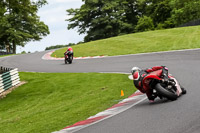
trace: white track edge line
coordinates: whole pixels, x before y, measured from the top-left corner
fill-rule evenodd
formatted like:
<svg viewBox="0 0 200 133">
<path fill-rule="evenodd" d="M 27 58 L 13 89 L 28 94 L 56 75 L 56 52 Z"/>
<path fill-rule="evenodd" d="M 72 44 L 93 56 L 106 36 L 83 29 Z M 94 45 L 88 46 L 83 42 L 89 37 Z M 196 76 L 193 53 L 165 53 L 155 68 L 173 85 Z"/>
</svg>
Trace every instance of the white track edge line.
<svg viewBox="0 0 200 133">
<path fill-rule="evenodd" d="M 128 107 L 127 107 L 123 110 L 122 110 L 117 113 L 110 116 L 109 116 L 97 121 L 90 124 L 86 125 L 85 126 L 71 132 L 63 132 L 64 133 L 73 133 L 80 130 L 95 124 L 102 121 L 110 118 L 125 111 L 138 104 L 143 101 L 147 99 L 147 97 L 144 98 L 133 104 Z M 62 129 L 64 130 L 66 129 Z M 66 130 L 67 131 L 67 128 Z"/>
<path fill-rule="evenodd" d="M 200 48 L 195 48 L 197 49 L 186 49 L 178 50 L 164 51 L 154 52 L 142 53 L 132 54 L 122 55 L 110 56 L 106 56 L 106 58 L 108 58 L 111 57 L 109 58 L 118 57 L 128 56 L 132 56 L 136 55 L 134 56 L 144 55 L 157 54 L 167 53 L 180 52 L 189 51 L 193 51 L 200 50 Z"/>
<path fill-rule="evenodd" d="M 109 58 L 118 57 L 128 56 L 132 56 L 136 55 L 134 56 L 142 55 L 157 54 L 167 53 L 180 52 L 189 51 L 193 51 L 200 50 L 200 48 L 197 48 L 193 49 L 186 49 L 178 50 L 164 51 L 154 52 L 142 53 L 132 54 L 122 55 L 108 56 L 106 55 L 100 58 Z M 47 53 L 46 54 L 42 56 L 43 61 L 44 60 L 49 60 L 47 59 L 43 59 L 43 58 Z M 100 59 L 98 58 L 86 58 L 89 59 Z"/>
</svg>

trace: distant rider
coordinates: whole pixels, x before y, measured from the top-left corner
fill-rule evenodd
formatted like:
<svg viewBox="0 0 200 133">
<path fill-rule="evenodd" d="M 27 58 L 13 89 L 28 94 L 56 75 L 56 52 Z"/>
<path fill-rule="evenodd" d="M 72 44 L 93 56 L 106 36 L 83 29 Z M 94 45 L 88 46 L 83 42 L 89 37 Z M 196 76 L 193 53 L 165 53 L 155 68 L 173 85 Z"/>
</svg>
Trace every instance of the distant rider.
<svg viewBox="0 0 200 133">
<path fill-rule="evenodd" d="M 73 51 L 74 50 L 70 47 L 68 47 L 67 52 L 66 50 L 65 54 L 69 54 L 67 55 L 72 54 L 72 58 L 74 54 Z"/>
<path fill-rule="evenodd" d="M 153 102 L 156 97 L 155 94 L 154 94 L 152 89 L 149 89 L 142 85 L 142 81 L 147 74 L 155 71 L 163 69 L 162 70 L 162 74 L 163 80 L 162 80 L 163 82 L 167 81 L 168 75 L 168 68 L 167 68 L 164 66 L 154 66 L 154 67 L 146 69 L 143 70 L 138 67 L 133 67 L 131 71 L 132 73 L 135 87 L 143 93 L 147 93 L 146 94 L 150 102 Z M 182 92 L 182 94 L 186 94 L 186 90 L 182 87 L 181 86 Z"/>
</svg>

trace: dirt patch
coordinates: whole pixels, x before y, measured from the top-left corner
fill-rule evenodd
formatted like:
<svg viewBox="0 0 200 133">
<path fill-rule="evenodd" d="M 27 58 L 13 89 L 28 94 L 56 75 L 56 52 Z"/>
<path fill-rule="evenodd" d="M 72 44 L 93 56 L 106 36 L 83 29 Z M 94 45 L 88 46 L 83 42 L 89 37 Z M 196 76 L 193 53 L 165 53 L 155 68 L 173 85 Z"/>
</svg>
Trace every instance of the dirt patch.
<svg viewBox="0 0 200 133">
<path fill-rule="evenodd" d="M 16 85 L 1 93 L 0 94 L 0 99 L 5 98 L 3 97 L 7 97 L 5 96 L 10 93 L 15 89 L 22 85 L 28 83 L 25 81 L 21 81 L 20 83 Z"/>
</svg>

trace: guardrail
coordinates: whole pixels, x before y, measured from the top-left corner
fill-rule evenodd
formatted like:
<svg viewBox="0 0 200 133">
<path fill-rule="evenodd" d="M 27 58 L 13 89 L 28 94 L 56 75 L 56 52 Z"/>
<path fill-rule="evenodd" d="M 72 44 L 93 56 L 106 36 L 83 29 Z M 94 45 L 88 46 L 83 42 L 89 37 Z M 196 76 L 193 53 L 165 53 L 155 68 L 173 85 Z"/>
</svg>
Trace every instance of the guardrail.
<svg viewBox="0 0 200 133">
<path fill-rule="evenodd" d="M 11 68 L 0 67 L 0 93 L 1 93 L 16 85 L 20 83 L 20 79 L 18 71 L 18 70 L 16 67 L 15 69 Z"/>
<path fill-rule="evenodd" d="M 184 24 L 183 24 L 178 27 L 184 27 L 191 26 L 195 26 L 200 25 L 200 19 L 196 19 L 198 20 L 194 20 Z"/>
</svg>

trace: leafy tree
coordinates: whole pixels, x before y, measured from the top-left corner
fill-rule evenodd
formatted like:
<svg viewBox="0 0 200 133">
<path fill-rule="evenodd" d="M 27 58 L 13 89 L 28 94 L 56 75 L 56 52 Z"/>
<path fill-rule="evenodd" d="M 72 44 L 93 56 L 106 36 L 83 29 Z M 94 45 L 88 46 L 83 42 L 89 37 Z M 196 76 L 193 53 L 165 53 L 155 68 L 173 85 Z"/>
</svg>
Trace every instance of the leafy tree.
<svg viewBox="0 0 200 133">
<path fill-rule="evenodd" d="M 166 24 L 164 24 L 171 16 L 172 7 L 170 5 L 170 0 L 143 0 L 145 1 L 140 1 L 139 8 L 140 13 L 141 11 L 141 16 L 146 16 L 151 17 L 156 28 L 159 25 L 160 28 L 161 24 L 163 28 L 168 28 L 169 25 L 167 25 L 168 23 L 167 21 Z"/>
<path fill-rule="evenodd" d="M 156 27 L 159 29 L 162 28 L 171 28 L 188 22 L 200 18 L 200 1 L 198 0 L 141 0 L 139 3 L 139 7 L 140 15 L 143 16 L 147 16 L 152 18 L 155 26 Z"/>
<path fill-rule="evenodd" d="M 6 8 L 4 2 L 2 1 L 0 1 L 0 33 L 4 32 L 4 28 L 3 25 L 5 23 L 4 12 L 6 12 Z M 4 49 L 5 47 L 5 41 L 4 43 L 5 38 L 1 37 L 1 33 L 0 36 L 0 49 Z"/>
<path fill-rule="evenodd" d="M 145 31 L 154 30 L 154 26 L 153 21 L 150 17 L 144 16 L 145 17 L 140 17 L 136 27 L 135 28 L 136 32 L 141 32 Z"/>
<path fill-rule="evenodd" d="M 192 20 L 199 19 L 200 17 L 200 0 L 109 0 L 111 1 L 103 0 L 83 0 L 84 4 L 80 8 L 76 9 L 68 9 L 67 11 L 68 15 L 72 16 L 72 18 L 68 19 L 69 22 L 68 29 L 78 28 L 78 32 L 81 34 L 85 33 L 87 34 L 84 39 L 84 41 L 89 41 L 111 37 L 129 33 L 158 29 L 172 28 L 188 22 Z"/>
<path fill-rule="evenodd" d="M 169 0 L 165 0 L 165 1 L 160 2 L 157 4 L 156 5 L 155 11 L 153 12 L 152 17 L 154 21 L 156 24 L 163 23 L 169 18 L 171 17 L 171 12 L 172 10 L 169 4 Z"/>
<path fill-rule="evenodd" d="M 171 18 L 174 22 L 176 26 L 178 26 L 182 24 L 186 23 L 190 21 L 195 20 L 200 18 L 200 1 L 198 0 L 171 0 L 171 6 L 173 7 L 172 16 Z"/>
<path fill-rule="evenodd" d="M 137 14 L 136 9 L 137 5 L 136 0 L 113 0 L 109 1 L 105 0 L 84 0 L 85 4 L 82 5 L 80 9 L 67 9 L 68 15 L 74 16 L 66 21 L 72 22 L 68 25 L 68 29 L 72 29 L 76 27 L 78 27 L 78 31 L 80 34 L 85 33 L 87 33 L 86 38 L 85 36 L 84 41 L 89 41 L 94 40 L 111 37 L 119 35 L 119 34 L 128 33 L 134 32 L 134 24 L 137 24 L 136 20 L 137 20 L 136 16 Z"/>
<path fill-rule="evenodd" d="M 16 52 L 16 45 L 24 46 L 27 42 L 31 41 L 40 40 L 42 36 L 46 36 L 49 32 L 48 26 L 43 23 L 45 22 L 40 21 L 40 19 L 38 15 L 37 17 L 37 12 L 39 8 L 43 5 L 47 3 L 46 0 L 39 0 L 36 2 L 34 2 L 30 0 L 25 0 L 21 1 L 17 0 L 4 0 L 0 2 L 1 4 L 0 8 L 2 9 L 0 13 L 1 16 L 0 21 L 0 35 L 1 45 L 6 45 L 10 51 L 11 48 L 15 54 Z"/>
</svg>

